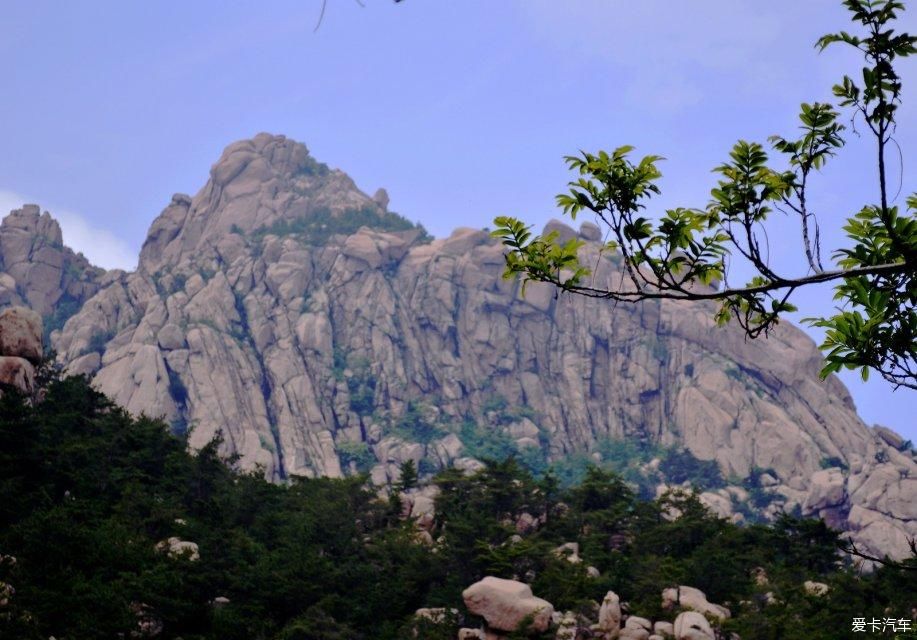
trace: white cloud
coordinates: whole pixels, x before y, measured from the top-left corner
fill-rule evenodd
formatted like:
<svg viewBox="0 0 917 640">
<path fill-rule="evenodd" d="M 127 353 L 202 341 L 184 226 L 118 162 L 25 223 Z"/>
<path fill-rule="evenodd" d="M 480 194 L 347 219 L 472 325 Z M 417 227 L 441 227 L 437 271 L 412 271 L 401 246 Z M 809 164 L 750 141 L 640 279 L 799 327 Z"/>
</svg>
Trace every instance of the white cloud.
<svg viewBox="0 0 917 640">
<path fill-rule="evenodd" d="M 110 231 L 95 226 L 82 215 L 65 209 L 54 207 L 47 207 L 39 200 L 6 190 L 0 190 L 0 217 L 5 217 L 11 210 L 21 208 L 23 204 L 32 203 L 40 204 L 43 211 L 47 210 L 58 222 L 61 226 L 64 244 L 77 252 L 83 253 L 92 264 L 108 269 L 116 268 L 130 270 L 135 268 L 137 261 L 137 252 L 125 241 Z"/>
</svg>

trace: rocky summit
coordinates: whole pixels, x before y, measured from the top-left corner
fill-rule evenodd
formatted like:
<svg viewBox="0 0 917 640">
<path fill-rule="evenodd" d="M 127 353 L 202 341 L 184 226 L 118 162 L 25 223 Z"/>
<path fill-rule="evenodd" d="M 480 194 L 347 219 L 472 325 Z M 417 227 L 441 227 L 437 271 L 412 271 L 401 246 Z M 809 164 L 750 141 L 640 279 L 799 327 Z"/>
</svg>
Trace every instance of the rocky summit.
<svg viewBox="0 0 917 640">
<path fill-rule="evenodd" d="M 47 317 L 66 299 L 79 300 L 80 309 L 50 339 L 69 372 L 91 375 L 94 385 L 132 413 L 163 417 L 197 449 L 221 433 L 225 453 L 239 453 L 241 465 L 279 481 L 294 475 L 339 477 L 365 470 L 380 485 L 398 478 L 399 464 L 412 459 L 423 473 L 448 465 L 471 469 L 492 452 L 512 452 L 522 459 L 548 462 L 580 457 L 600 462 L 617 451 L 687 451 L 693 461 L 713 463 L 725 483 L 705 489 L 700 498 L 717 513 L 735 520 L 798 511 L 849 531 L 862 549 L 901 558 L 908 554 L 907 537 L 917 535 L 917 464 L 908 444 L 890 429 L 866 427 L 839 379 L 819 380 L 821 354 L 805 333 L 785 322 L 766 339 L 747 341 L 739 328 L 715 328 L 709 305 L 668 302 L 614 304 L 564 295 L 547 286 L 503 280 L 503 248 L 480 229 L 458 229 L 447 238 L 431 239 L 424 230 L 389 211 L 386 192 L 366 196 L 347 175 L 313 160 L 305 146 L 281 136 L 261 135 L 228 146 L 196 196 L 176 195 L 151 226 L 136 272 L 99 274 L 73 261 L 81 277 L 58 276 L 59 228 L 35 209 L 11 213 L 0 230 L 3 269 L 17 282 L 4 302 L 25 302 Z M 554 222 L 561 236 L 580 236 L 600 282 L 617 276 L 616 256 L 601 253 L 597 228 L 587 223 L 578 231 Z M 686 480 L 665 475 L 658 454 L 649 454 L 636 471 L 663 488 Z"/>
<path fill-rule="evenodd" d="M 25 304 L 44 317 L 44 324 L 47 330 L 59 329 L 68 317 L 78 310 L 84 302 L 98 291 L 104 270 L 91 265 L 83 255 L 75 253 L 64 245 L 60 226 L 47 212 L 42 213 L 37 205 L 29 204 L 10 213 L 0 224 L 0 307 Z"/>
</svg>

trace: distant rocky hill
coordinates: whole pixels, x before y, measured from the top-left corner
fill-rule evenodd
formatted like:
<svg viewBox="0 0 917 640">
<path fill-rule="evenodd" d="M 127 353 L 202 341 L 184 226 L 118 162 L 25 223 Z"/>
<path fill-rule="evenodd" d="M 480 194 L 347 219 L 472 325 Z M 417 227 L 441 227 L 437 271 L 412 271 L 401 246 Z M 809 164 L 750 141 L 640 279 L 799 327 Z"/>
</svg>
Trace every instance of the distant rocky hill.
<svg viewBox="0 0 917 640">
<path fill-rule="evenodd" d="M 12 211 L 0 224 L 0 307 L 25 304 L 43 316 L 47 331 L 57 329 L 91 297 L 99 290 L 105 271 L 91 265 L 82 254 L 77 254 L 63 245 L 61 227 L 46 211 L 43 215 L 37 205 L 26 205 L 21 209 Z"/>
<path fill-rule="evenodd" d="M 388 210 L 384 191 L 369 198 L 343 173 L 316 162 L 301 143 L 264 133 L 229 146 L 212 169 L 209 181 L 195 196 L 176 195 L 152 225 L 136 271 L 81 276 L 78 300 L 90 297 L 51 340 L 69 371 L 93 376 L 95 385 L 131 412 L 162 416 L 199 448 L 222 430 L 226 450 L 240 454 L 244 467 L 262 467 L 269 478 L 367 473 L 379 484 L 397 478 L 400 463 L 412 459 L 424 473 L 449 464 L 473 469 L 482 458 L 514 453 L 533 467 L 556 461 L 589 460 L 622 465 L 636 481 L 655 485 L 694 480 L 691 468 L 722 479 L 701 484 L 705 502 L 727 518 L 767 518 L 783 510 L 818 516 L 851 533 L 864 549 L 899 557 L 908 554 L 907 537 L 917 535 L 917 467 L 912 450 L 890 429 L 869 429 L 859 418 L 846 388 L 835 378 L 819 381 L 820 354 L 808 336 L 789 324 L 780 325 L 767 340 L 746 341 L 741 330 L 715 328 L 708 306 L 670 302 L 617 305 L 559 295 L 547 286 L 529 285 L 524 297 L 517 282 L 502 280 L 503 249 L 482 230 L 460 229 L 447 238 L 433 240 L 421 229 Z M 598 229 L 586 223 L 578 232 L 553 222 L 562 234 L 581 236 L 601 278 L 615 277 L 615 257 L 598 255 Z M 51 316 L 65 294 L 30 294 L 29 279 L 16 275 L 18 299 Z M 3 246 L 2 264 L 38 265 Z"/>
</svg>

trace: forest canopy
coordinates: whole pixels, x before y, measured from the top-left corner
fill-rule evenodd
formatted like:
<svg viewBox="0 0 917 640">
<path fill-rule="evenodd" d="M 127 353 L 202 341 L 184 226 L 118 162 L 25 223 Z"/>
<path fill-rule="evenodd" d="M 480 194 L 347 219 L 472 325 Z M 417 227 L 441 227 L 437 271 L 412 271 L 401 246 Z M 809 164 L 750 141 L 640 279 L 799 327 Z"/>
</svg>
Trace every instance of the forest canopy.
<svg viewBox="0 0 917 640">
<path fill-rule="evenodd" d="M 132 417 L 92 389 L 83 377 L 48 381 L 36 406 L 8 391 L 0 402 L 0 637 L 21 639 L 148 637 L 196 639 L 403 639 L 417 623 L 411 616 L 420 607 L 457 607 L 466 627 L 480 622 L 461 608 L 461 590 L 486 575 L 529 580 L 535 593 L 561 610 L 587 611 L 611 589 L 643 616 L 662 616 L 660 592 L 678 584 L 695 586 L 734 612 L 724 626 L 744 638 L 835 639 L 849 633 L 852 616 L 908 615 L 917 593 L 911 572 L 883 568 L 864 574 L 838 552 L 838 534 L 821 522 L 784 516 L 774 525 L 737 526 L 713 516 L 690 494 L 668 494 L 655 501 L 639 500 L 632 485 L 609 471 L 589 467 L 579 484 L 563 489 L 550 471 L 537 480 L 513 458 L 493 462 L 472 476 L 448 468 L 434 478 L 440 488 L 431 542 L 422 540 L 414 523 L 402 517 L 400 500 L 380 497 L 364 476 L 341 479 L 295 479 L 282 486 L 233 469 L 234 460 L 221 458 L 219 438 L 195 454 L 160 421 Z M 571 564 L 551 550 L 575 540 L 586 563 Z M 457 619 L 424 629 L 424 638 L 455 638 Z M 517 520 L 525 513 L 545 523 L 515 540 Z M 816 599 L 802 588 L 806 579 L 827 583 L 829 594 Z M 769 576 L 766 588 L 754 580 L 759 567 Z M 676 507 L 681 517 L 665 518 Z"/>
</svg>

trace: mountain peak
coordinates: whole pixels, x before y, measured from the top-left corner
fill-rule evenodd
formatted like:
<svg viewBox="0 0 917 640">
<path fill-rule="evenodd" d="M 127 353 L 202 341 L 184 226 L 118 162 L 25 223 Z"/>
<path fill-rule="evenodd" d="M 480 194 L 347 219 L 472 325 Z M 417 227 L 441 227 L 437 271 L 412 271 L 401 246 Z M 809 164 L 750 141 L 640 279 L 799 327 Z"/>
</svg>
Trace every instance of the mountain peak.
<svg viewBox="0 0 917 640">
<path fill-rule="evenodd" d="M 234 179 L 247 167 L 254 162 L 256 172 L 267 178 L 270 173 L 285 176 L 292 176 L 302 173 L 314 173 L 326 168 L 311 157 L 305 144 L 287 138 L 283 135 L 274 135 L 262 132 L 252 138 L 234 142 L 227 146 L 216 163 L 212 166 L 210 174 L 213 181 L 219 185 L 226 185 Z"/>
<path fill-rule="evenodd" d="M 279 135 L 261 133 L 250 139 L 238 141 L 227 146 L 212 168 L 207 184 L 193 197 L 177 194 L 152 225 L 140 255 L 140 269 L 151 274 L 166 265 L 175 265 L 185 257 L 210 251 L 231 234 L 249 236 L 279 231 L 283 232 L 336 229 L 343 233 L 355 232 L 358 224 L 377 227 L 384 230 L 401 230 L 414 226 L 387 210 L 387 195 L 371 197 L 357 188 L 352 179 L 342 171 L 331 169 L 313 158 L 304 144 Z M 327 231 L 317 237 L 327 237 Z"/>
<path fill-rule="evenodd" d="M 43 317 L 46 342 L 50 332 L 61 328 L 67 318 L 78 310 L 84 302 L 98 291 L 104 271 L 90 264 L 87 259 L 64 245 L 60 224 L 47 212 L 43 213 L 37 204 L 26 204 L 12 211 L 0 222 L 0 306 L 13 305 L 28 306 Z"/>
<path fill-rule="evenodd" d="M 42 214 L 39 204 L 24 204 L 21 209 L 13 210 L 5 217 L 0 225 L 4 234 L 15 234 L 44 239 L 49 244 L 58 246 L 63 243 L 62 232 L 59 224 L 47 211 Z"/>
</svg>

